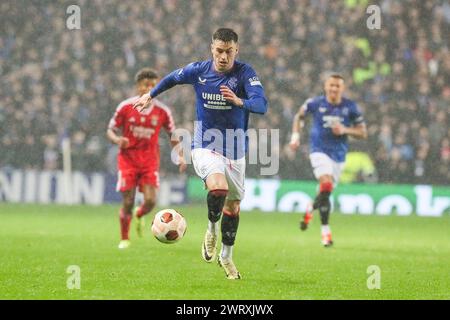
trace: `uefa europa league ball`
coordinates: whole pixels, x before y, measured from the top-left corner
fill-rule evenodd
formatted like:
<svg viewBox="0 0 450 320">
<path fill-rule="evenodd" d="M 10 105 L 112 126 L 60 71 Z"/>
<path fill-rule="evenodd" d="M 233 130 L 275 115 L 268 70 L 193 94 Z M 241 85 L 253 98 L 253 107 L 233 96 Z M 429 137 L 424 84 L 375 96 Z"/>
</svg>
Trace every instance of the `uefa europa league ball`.
<svg viewBox="0 0 450 320">
<path fill-rule="evenodd" d="M 156 213 L 152 223 L 151 230 L 156 239 L 164 243 L 174 243 L 182 239 L 186 231 L 187 225 L 186 221 L 182 214 L 173 209 L 164 209 Z"/>
</svg>

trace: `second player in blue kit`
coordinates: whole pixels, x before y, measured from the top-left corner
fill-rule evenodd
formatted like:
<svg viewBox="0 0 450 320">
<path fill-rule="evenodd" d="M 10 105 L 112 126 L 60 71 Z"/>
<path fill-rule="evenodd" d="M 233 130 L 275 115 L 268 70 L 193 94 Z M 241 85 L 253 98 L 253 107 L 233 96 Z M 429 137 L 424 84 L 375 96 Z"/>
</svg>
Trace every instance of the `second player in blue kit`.
<svg viewBox="0 0 450 320">
<path fill-rule="evenodd" d="M 327 248 L 333 244 L 329 222 L 329 216 L 331 208 L 330 195 L 339 178 L 345 163 L 345 159 L 348 148 L 348 136 L 360 139 L 365 139 L 367 135 L 364 119 L 355 102 L 342 96 L 345 86 L 343 77 L 337 73 L 332 73 L 326 77 L 324 85 L 325 95 L 320 96 L 309 99 L 302 105 L 294 118 L 290 145 L 293 150 L 297 150 L 300 145 L 300 135 L 306 116 L 311 115 L 313 119 L 310 134 L 310 160 L 314 171 L 314 175 L 319 182 L 319 191 L 313 203 L 308 206 L 301 225 L 301 230 L 306 230 L 313 216 L 312 211 L 318 208 L 321 219 L 322 244 Z"/>
</svg>

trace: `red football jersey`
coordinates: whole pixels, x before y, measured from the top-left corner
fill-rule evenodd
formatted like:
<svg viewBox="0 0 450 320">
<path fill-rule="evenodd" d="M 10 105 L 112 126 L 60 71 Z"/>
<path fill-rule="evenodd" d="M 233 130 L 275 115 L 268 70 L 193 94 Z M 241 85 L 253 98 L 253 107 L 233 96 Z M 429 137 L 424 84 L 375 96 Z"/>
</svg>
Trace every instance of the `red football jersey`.
<svg viewBox="0 0 450 320">
<path fill-rule="evenodd" d="M 133 108 L 133 104 L 139 98 L 136 96 L 123 101 L 119 104 L 114 115 L 109 123 L 109 128 L 117 128 L 122 130 L 122 135 L 129 139 L 129 146 L 124 149 L 120 149 L 119 156 L 119 166 L 127 165 L 139 168 L 159 168 L 159 160 L 160 156 L 158 138 L 161 127 L 163 127 L 169 135 L 175 130 L 173 118 L 170 109 L 157 99 L 153 99 L 152 106 L 145 110 L 141 113 Z"/>
</svg>

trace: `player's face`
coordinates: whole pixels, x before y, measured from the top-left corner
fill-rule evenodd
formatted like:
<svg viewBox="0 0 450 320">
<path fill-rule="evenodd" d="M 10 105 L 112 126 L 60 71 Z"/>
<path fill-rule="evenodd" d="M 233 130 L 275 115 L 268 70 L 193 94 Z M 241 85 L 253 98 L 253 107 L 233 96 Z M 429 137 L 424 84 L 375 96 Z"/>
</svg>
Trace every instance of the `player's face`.
<svg viewBox="0 0 450 320">
<path fill-rule="evenodd" d="M 343 79 L 330 77 L 326 80 L 324 88 L 327 99 L 331 102 L 338 103 L 340 102 L 345 88 L 344 81 L 342 80 Z"/>
<path fill-rule="evenodd" d="M 149 92 L 153 87 L 155 87 L 158 81 L 158 79 L 143 79 L 139 81 L 136 86 L 137 86 L 137 90 L 139 95 L 142 95 Z"/>
<path fill-rule="evenodd" d="M 219 40 L 215 40 L 211 45 L 211 50 L 213 57 L 214 64 L 216 71 L 220 72 L 224 72 L 229 71 L 233 67 L 236 56 L 238 52 L 238 44 L 233 41 L 226 42 Z"/>
</svg>

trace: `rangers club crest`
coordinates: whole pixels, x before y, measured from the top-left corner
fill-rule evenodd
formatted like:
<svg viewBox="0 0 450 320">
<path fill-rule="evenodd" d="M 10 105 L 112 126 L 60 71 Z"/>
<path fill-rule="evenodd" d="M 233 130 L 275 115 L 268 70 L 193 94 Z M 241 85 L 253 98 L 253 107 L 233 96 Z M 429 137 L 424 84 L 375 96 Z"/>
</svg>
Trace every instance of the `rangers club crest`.
<svg viewBox="0 0 450 320">
<path fill-rule="evenodd" d="M 231 90 L 235 90 L 237 86 L 237 78 L 235 77 L 230 78 L 227 82 L 227 84 Z"/>
</svg>

